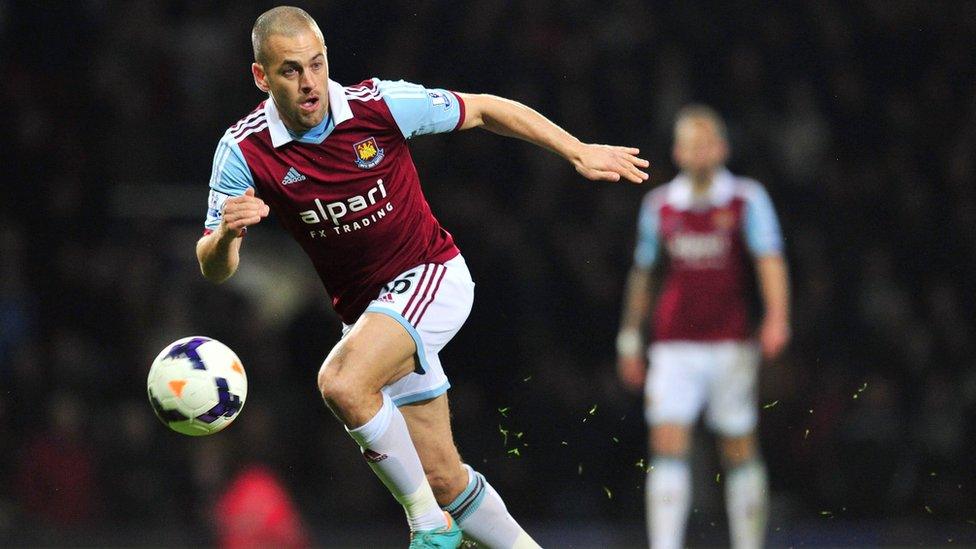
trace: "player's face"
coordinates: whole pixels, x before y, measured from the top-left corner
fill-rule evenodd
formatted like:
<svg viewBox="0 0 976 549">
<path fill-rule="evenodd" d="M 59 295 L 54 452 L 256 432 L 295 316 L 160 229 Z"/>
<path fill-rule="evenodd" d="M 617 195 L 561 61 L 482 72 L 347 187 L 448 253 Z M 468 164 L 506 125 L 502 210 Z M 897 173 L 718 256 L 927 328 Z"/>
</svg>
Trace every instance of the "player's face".
<svg viewBox="0 0 976 549">
<path fill-rule="evenodd" d="M 317 34 L 311 29 L 293 36 L 271 35 L 265 47 L 267 61 L 266 66 L 256 62 L 252 67 L 256 83 L 263 91 L 270 92 L 285 125 L 293 131 L 304 132 L 322 122 L 328 111 L 328 67 L 325 46 Z"/>
<path fill-rule="evenodd" d="M 708 177 L 720 166 L 725 162 L 728 152 L 727 144 L 711 120 L 691 118 L 680 123 L 676 129 L 673 156 L 676 163 L 682 170 L 694 176 Z"/>
</svg>

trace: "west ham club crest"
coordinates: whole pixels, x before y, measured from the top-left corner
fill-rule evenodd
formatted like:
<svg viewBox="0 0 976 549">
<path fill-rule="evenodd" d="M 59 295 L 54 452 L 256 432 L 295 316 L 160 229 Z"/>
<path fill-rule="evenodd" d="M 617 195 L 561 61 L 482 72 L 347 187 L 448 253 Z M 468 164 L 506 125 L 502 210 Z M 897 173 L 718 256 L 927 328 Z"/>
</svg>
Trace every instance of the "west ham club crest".
<svg viewBox="0 0 976 549">
<path fill-rule="evenodd" d="M 384 149 L 379 148 L 376 141 L 372 136 L 362 141 L 357 142 L 353 146 L 356 156 L 355 164 L 362 169 L 370 169 L 378 165 L 384 157 Z"/>
</svg>

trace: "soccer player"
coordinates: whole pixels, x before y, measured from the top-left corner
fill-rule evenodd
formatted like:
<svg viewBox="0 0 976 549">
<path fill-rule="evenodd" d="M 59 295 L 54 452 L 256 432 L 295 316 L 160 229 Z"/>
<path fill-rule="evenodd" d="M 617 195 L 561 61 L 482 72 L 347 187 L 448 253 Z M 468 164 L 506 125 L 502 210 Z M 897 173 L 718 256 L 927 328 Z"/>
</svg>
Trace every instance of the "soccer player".
<svg viewBox="0 0 976 549">
<path fill-rule="evenodd" d="M 760 183 L 731 174 L 724 166 L 729 153 L 725 124 L 716 112 L 706 106 L 689 106 L 680 111 L 675 122 L 673 157 L 681 173 L 670 182 L 646 194 L 639 213 L 638 240 L 625 291 L 623 316 L 617 342 L 619 375 L 625 385 L 637 391 L 645 385 L 645 415 L 650 427 L 650 446 L 653 457 L 646 487 L 648 537 L 654 549 L 682 548 L 691 495 L 688 457 L 692 428 L 707 403 L 707 425 L 719 435 L 732 546 L 742 549 L 763 546 L 767 501 L 767 477 L 756 439 L 757 407 L 756 385 L 760 354 L 768 360 L 779 355 L 789 340 L 788 277 L 779 225 L 771 201 Z M 757 345 L 748 314 L 750 257 L 754 265 L 764 309 Z M 660 264 L 664 267 L 652 323 L 650 345 L 645 369 L 643 327 L 650 315 L 652 304 L 652 271 Z"/>
<path fill-rule="evenodd" d="M 564 157 L 587 179 L 642 183 L 648 163 L 632 148 L 584 144 L 527 106 L 493 96 L 467 94 L 374 78 L 346 88 L 330 79 L 324 38 L 314 19 L 296 7 L 277 7 L 259 16 L 252 30 L 254 82 L 269 97 L 224 133 L 215 153 L 205 235 L 197 242 L 197 256 L 205 278 L 219 283 L 236 272 L 244 230 L 260 222 L 272 210 L 309 256 L 344 324 L 343 337 L 323 362 L 317 383 L 325 402 L 360 447 L 365 460 L 405 510 L 411 533 L 411 547 L 458 547 L 462 532 L 485 547 L 536 547 L 483 476 L 462 462 L 453 440 L 446 391 L 450 387 L 437 354 L 461 327 L 472 307 L 474 283 L 451 235 L 437 223 L 423 195 L 406 140 L 420 135 L 481 127 L 502 135 L 521 138 Z"/>
</svg>

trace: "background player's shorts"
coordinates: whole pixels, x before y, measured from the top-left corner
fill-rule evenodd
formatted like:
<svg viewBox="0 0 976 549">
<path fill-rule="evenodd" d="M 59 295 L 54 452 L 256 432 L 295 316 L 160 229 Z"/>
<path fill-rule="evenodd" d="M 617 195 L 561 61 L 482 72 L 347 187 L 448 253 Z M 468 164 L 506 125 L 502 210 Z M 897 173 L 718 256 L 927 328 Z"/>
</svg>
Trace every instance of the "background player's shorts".
<svg viewBox="0 0 976 549">
<path fill-rule="evenodd" d="M 417 346 L 418 369 L 383 389 L 392 399 L 397 406 L 434 398 L 446 392 L 450 386 L 439 357 L 440 350 L 449 342 L 462 326 L 471 311 L 473 301 L 474 285 L 463 257 L 459 255 L 443 264 L 424 264 L 402 273 L 389 282 L 376 298 L 370 303 L 365 312 L 386 314 L 397 321 L 407 330 Z M 343 336 L 351 330 L 352 325 L 344 325 Z"/>
<path fill-rule="evenodd" d="M 709 427 L 721 435 L 735 437 L 753 432 L 756 427 L 758 411 L 757 376 L 760 359 L 758 347 L 752 342 L 693 342 L 682 341 L 654 343 L 650 346 L 648 376 L 645 388 L 645 418 L 650 425 L 673 423 L 689 426 L 696 421 L 703 408 L 707 403 L 706 421 Z"/>
</svg>

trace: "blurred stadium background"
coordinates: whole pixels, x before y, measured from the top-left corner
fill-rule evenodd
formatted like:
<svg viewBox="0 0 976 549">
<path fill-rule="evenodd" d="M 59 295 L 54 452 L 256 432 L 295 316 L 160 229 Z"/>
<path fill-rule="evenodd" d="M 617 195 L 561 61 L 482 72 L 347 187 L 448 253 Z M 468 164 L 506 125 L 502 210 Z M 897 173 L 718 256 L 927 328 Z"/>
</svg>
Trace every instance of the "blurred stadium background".
<svg viewBox="0 0 976 549">
<path fill-rule="evenodd" d="M 643 460 L 646 456 L 639 397 L 623 392 L 615 380 L 613 343 L 640 196 L 672 176 L 670 127 L 675 109 L 691 99 L 712 104 L 728 118 L 733 142 L 732 168 L 766 183 L 783 221 L 795 287 L 794 344 L 785 359 L 763 371 L 761 435 L 772 478 L 771 546 L 961 546 L 976 544 L 976 283 L 976 3 L 891 1 L 753 2 L 432 0 L 415 2 L 303 3 L 325 32 L 333 78 L 348 85 L 373 75 L 513 98 L 533 106 L 585 140 L 637 145 L 652 163 L 652 181 L 643 187 L 587 184 L 555 156 L 479 131 L 417 139 L 412 146 L 431 206 L 464 251 L 479 288 L 473 315 L 445 353 L 460 448 L 506 498 L 513 513 L 548 547 L 629 547 L 643 544 Z M 305 258 L 273 222 L 249 233 L 243 268 L 230 283 L 212 288 L 198 274 L 192 247 L 202 228 L 212 154 L 222 131 L 262 99 L 248 75 L 250 24 L 272 2 L 117 1 L 0 3 L 0 94 L 9 120 L 0 137 L 5 180 L 0 198 L 0 545 L 172 546 L 221 544 L 219 519 L 258 523 L 257 511 L 243 504 L 215 511 L 224 495 L 245 493 L 296 510 L 291 532 L 318 546 L 404 546 L 402 515 L 317 396 L 314 375 L 340 328 Z M 232 346 L 245 361 L 252 389 L 242 417 L 229 431 L 208 439 L 190 439 L 164 430 L 146 402 L 144 380 L 150 361 L 165 343 L 189 334 L 207 334 Z M 727 545 L 718 465 L 709 438 L 699 438 L 695 454 L 695 505 L 688 542 L 698 547 Z"/>
</svg>

